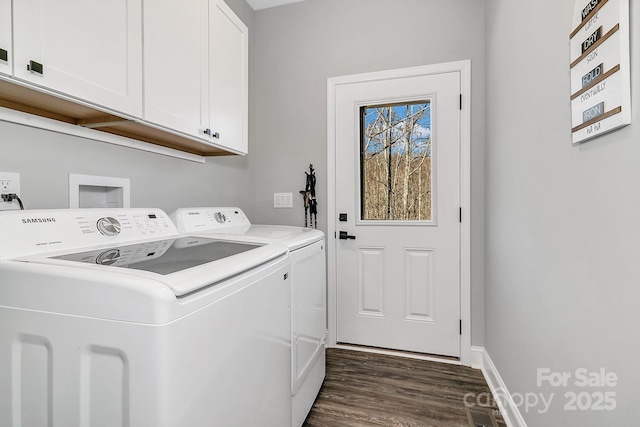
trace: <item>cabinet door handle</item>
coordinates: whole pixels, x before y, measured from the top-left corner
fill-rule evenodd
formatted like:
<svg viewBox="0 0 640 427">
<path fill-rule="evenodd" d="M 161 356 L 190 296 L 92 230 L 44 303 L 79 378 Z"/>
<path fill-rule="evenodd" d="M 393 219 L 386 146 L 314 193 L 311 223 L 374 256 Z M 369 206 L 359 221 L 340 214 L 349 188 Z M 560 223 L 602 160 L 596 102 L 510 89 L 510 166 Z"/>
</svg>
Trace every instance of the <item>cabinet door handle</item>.
<svg viewBox="0 0 640 427">
<path fill-rule="evenodd" d="M 27 66 L 27 70 L 32 72 L 33 73 L 37 73 L 43 75 L 43 65 L 39 63 L 32 60 L 31 59 L 29 63 Z"/>
<path fill-rule="evenodd" d="M 8 61 L 8 51 L 0 48 L 0 60 L 4 61 Z"/>
<path fill-rule="evenodd" d="M 219 138 L 219 133 L 217 132 L 213 133 L 211 130 L 211 129 L 208 128 L 204 130 L 203 133 L 210 136 L 214 138 Z"/>
</svg>

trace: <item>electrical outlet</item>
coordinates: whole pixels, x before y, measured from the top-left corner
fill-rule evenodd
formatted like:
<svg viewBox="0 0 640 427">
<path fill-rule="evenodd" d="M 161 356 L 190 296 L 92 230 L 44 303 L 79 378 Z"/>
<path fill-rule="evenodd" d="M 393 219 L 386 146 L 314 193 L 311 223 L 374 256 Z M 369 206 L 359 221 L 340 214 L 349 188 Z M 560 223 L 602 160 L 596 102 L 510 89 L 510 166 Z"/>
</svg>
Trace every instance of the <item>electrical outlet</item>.
<svg viewBox="0 0 640 427">
<path fill-rule="evenodd" d="M 6 194 L 13 193 L 20 196 L 20 178 L 19 173 L 4 172 L 0 172 L 0 194 Z M 7 202 L 0 199 L 0 210 L 10 210 L 19 209 L 19 205 L 17 201 Z"/>
</svg>

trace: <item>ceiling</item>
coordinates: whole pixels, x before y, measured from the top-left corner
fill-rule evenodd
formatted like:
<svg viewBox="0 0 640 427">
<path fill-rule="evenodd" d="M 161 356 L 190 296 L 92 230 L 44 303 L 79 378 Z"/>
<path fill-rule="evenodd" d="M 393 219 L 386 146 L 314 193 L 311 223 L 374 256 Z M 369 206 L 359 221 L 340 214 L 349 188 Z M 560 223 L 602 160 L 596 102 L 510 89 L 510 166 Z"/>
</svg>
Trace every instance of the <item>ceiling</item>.
<svg viewBox="0 0 640 427">
<path fill-rule="evenodd" d="M 246 0 L 252 8 L 257 11 L 258 10 L 279 6 L 287 4 L 299 2 L 305 0 Z"/>
</svg>

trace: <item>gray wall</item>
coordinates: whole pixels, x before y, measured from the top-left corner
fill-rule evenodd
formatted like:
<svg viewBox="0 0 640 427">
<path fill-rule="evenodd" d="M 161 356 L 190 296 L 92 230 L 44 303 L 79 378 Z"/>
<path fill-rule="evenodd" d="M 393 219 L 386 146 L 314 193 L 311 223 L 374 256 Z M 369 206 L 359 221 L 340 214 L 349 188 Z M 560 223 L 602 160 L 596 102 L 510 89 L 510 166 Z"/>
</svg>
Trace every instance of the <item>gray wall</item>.
<svg viewBox="0 0 640 427">
<path fill-rule="evenodd" d="M 68 208 L 68 174 L 73 173 L 127 178 L 131 179 L 131 207 L 158 207 L 170 212 L 179 207 L 194 205 L 236 205 L 245 208 L 250 216 L 254 206 L 253 183 L 249 157 L 232 156 L 228 157 L 208 158 L 205 164 L 201 164 L 85 139 L 27 127 L 0 121 L 0 171 L 19 172 L 21 176 L 21 197 L 28 209 Z M 248 26 L 252 37 L 253 11 L 244 0 L 226 0 L 229 5 Z"/>
<path fill-rule="evenodd" d="M 3 154 L 0 158 L 0 171 L 19 172 L 21 180 L 21 197 L 27 209 L 68 208 L 68 173 L 128 178 L 131 182 L 131 207 L 158 207 L 170 212 L 179 207 L 190 205 L 253 205 L 252 184 L 245 157 L 236 157 L 208 159 L 205 164 L 196 163 L 109 144 L 4 122 L 0 122 L 0 144 Z"/>
<path fill-rule="evenodd" d="M 326 157 L 327 78 L 337 76 L 467 59 L 472 59 L 472 175 L 473 179 L 472 222 L 472 307 L 473 315 L 472 336 L 474 344 L 481 345 L 483 341 L 483 294 L 484 148 L 484 2 L 475 0 L 348 0 L 308 0 L 304 2 L 255 12 L 254 73 L 252 131 L 252 155 L 255 160 L 255 215 L 259 222 L 298 225 L 303 224 L 304 212 L 299 191 L 304 188 L 306 171 L 311 162 L 316 168 L 320 227 L 326 231 L 327 218 Z M 273 209 L 273 192 L 294 192 L 294 209 Z"/>
<path fill-rule="evenodd" d="M 520 407 L 529 426 L 640 426 L 637 391 L 640 382 L 638 330 L 640 323 L 640 261 L 640 167 L 640 88 L 637 77 L 640 66 L 640 11 L 637 2 L 631 1 L 632 70 L 636 78 L 632 83 L 633 125 L 577 146 L 572 145 L 570 135 L 569 35 L 574 1 L 541 0 L 534 2 L 492 0 L 486 2 L 486 82 L 486 277 L 486 347 L 511 393 L 555 393 L 550 412 L 543 414 Z M 616 392 L 617 407 L 615 411 L 564 411 L 565 392 Z M 618 375 L 618 386 L 610 388 L 578 388 L 574 386 L 575 370 L 581 368 L 594 372 L 603 368 Z M 537 387 L 536 378 L 538 368 L 573 373 L 566 387 Z"/>
</svg>

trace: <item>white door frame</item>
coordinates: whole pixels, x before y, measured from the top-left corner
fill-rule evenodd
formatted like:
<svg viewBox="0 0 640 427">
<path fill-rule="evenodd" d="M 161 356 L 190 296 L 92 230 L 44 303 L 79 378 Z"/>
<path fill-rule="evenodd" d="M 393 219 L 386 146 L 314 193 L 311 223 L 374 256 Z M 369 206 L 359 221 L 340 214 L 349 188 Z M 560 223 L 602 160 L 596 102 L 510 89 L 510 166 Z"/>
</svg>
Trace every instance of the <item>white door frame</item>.
<svg viewBox="0 0 640 427">
<path fill-rule="evenodd" d="M 462 220 L 460 232 L 460 314 L 462 322 L 460 357 L 460 364 L 471 366 L 473 362 L 471 348 L 471 238 L 470 232 L 471 180 L 470 172 L 471 132 L 471 60 L 462 60 L 453 62 L 361 74 L 329 78 L 327 84 L 327 185 L 328 192 L 327 211 L 327 234 L 328 332 L 327 347 L 337 347 L 337 240 L 331 237 L 336 235 L 335 201 L 336 193 L 335 171 L 336 163 L 336 138 L 335 95 L 337 86 L 362 82 L 454 72 L 460 72 L 461 83 L 462 107 L 460 125 L 460 196 L 462 212 Z"/>
</svg>

